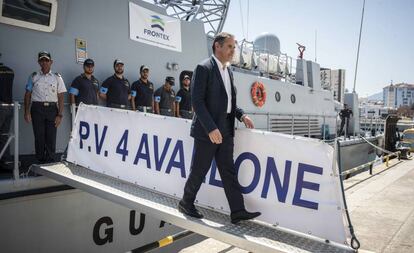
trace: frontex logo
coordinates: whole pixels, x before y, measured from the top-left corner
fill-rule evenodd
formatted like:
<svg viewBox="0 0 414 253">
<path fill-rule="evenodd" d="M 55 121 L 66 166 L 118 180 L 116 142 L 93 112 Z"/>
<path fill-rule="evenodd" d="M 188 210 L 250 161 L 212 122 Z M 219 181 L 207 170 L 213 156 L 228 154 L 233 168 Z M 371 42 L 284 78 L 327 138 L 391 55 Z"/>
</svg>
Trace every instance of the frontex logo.
<svg viewBox="0 0 414 253">
<path fill-rule="evenodd" d="M 164 32 L 164 28 L 165 24 L 163 20 L 158 16 L 156 15 L 152 15 L 151 18 L 152 18 L 151 23 L 152 21 L 151 28 L 157 28 L 161 30 L 163 32 Z"/>
</svg>

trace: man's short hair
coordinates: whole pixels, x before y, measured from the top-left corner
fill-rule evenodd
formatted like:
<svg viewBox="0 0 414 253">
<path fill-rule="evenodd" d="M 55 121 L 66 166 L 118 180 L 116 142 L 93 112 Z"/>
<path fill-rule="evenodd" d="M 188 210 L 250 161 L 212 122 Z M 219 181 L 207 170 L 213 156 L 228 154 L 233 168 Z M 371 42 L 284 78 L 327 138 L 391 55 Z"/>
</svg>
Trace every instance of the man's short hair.
<svg viewBox="0 0 414 253">
<path fill-rule="evenodd" d="M 215 36 L 214 39 L 212 46 L 213 53 L 215 53 L 215 45 L 216 41 L 220 45 L 222 46 L 227 38 L 234 38 L 234 35 L 226 32 L 221 32 Z"/>
</svg>

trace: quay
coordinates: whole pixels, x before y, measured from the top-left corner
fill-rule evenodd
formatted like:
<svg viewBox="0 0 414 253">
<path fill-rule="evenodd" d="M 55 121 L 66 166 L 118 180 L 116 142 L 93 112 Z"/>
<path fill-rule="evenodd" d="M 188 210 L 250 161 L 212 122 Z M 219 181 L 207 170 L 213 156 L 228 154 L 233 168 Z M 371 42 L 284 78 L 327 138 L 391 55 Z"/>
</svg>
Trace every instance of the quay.
<svg viewBox="0 0 414 253">
<path fill-rule="evenodd" d="M 363 172 L 344 181 L 345 192 L 352 223 L 354 227 L 356 235 L 361 244 L 361 248 L 358 252 L 366 253 L 370 252 L 399 253 L 409 253 L 414 252 L 414 160 L 402 160 L 394 159 L 389 162 L 388 168 L 385 163 L 374 167 L 372 176 L 368 171 Z M 238 248 L 210 238 L 202 238 L 197 235 L 193 238 L 201 241 L 189 247 L 181 249 L 180 253 L 245 253 L 249 252 Z"/>
</svg>

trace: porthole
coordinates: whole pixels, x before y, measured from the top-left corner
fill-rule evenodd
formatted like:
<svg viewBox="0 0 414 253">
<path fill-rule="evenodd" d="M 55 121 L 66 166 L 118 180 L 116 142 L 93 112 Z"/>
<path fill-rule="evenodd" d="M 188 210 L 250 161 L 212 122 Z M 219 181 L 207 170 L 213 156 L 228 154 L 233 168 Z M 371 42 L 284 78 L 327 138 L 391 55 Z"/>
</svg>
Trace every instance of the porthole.
<svg viewBox="0 0 414 253">
<path fill-rule="evenodd" d="M 279 92 L 276 92 L 275 95 L 275 100 L 278 102 L 280 102 L 281 98 L 281 96 Z"/>
<path fill-rule="evenodd" d="M 292 94 L 290 98 L 292 103 L 294 104 L 296 102 L 296 98 L 294 94 Z"/>
</svg>

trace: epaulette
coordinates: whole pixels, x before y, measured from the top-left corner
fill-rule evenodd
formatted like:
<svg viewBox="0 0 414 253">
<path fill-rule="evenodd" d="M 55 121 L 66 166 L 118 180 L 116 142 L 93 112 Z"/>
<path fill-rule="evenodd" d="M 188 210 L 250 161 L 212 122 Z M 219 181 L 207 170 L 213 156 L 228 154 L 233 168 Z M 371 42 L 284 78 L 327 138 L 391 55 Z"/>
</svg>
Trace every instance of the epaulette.
<svg viewBox="0 0 414 253">
<path fill-rule="evenodd" d="M 38 72 L 33 72 L 31 75 L 31 77 L 34 77 L 37 73 Z"/>
<path fill-rule="evenodd" d="M 61 74 L 57 72 L 54 73 L 54 74 L 59 77 L 61 77 Z"/>
</svg>

